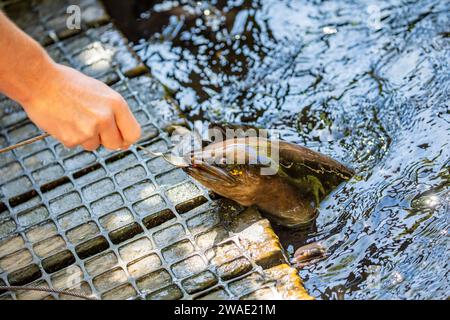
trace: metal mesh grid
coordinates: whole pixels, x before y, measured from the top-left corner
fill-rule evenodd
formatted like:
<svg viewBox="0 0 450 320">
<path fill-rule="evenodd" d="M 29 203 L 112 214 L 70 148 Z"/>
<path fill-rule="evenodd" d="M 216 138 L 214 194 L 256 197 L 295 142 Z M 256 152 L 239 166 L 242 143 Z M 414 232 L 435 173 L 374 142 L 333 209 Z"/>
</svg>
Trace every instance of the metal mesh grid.
<svg viewBox="0 0 450 320">
<path fill-rule="evenodd" d="M 78 33 L 91 27 L 95 27 L 111 21 L 100 2 L 96 0 L 15 0 L 0 0 L 0 10 L 3 6 L 7 11 L 8 16 L 16 22 L 19 27 L 43 45 L 48 45 L 54 42 L 54 38 L 51 37 L 49 31 L 55 32 L 59 39 L 64 39 Z M 66 27 L 67 9 L 70 5 L 78 5 L 82 14 L 81 24 L 81 29 L 70 29 Z"/>
<path fill-rule="evenodd" d="M 234 204 L 220 205 L 220 201 L 212 201 L 207 191 L 195 183 L 182 171 L 172 166 L 159 157 L 151 157 L 134 147 L 124 152 L 110 152 L 101 148 L 94 152 L 86 152 L 80 149 L 66 149 L 51 137 L 40 142 L 0 155 L 0 284 L 20 285 L 29 284 L 65 289 L 74 288 L 102 299 L 146 298 L 150 299 L 235 298 L 242 297 L 253 298 L 251 291 L 259 291 L 259 296 L 278 297 L 277 284 L 256 262 L 250 251 L 246 247 L 238 232 L 259 220 L 265 223 L 256 211 L 248 210 L 230 223 L 224 223 L 224 215 L 235 215 L 242 210 Z M 160 85 L 147 75 L 130 79 L 125 76 L 135 76 L 142 73 L 142 65 L 128 49 L 124 41 L 112 25 L 108 24 L 62 41 L 50 30 L 53 43 L 46 48 L 56 60 L 74 67 L 110 84 L 123 95 L 143 128 L 143 136 L 150 138 L 143 144 L 151 150 L 160 152 L 169 149 L 169 140 L 160 127 L 174 118 L 174 111 L 165 100 Z M 9 145 L 38 134 L 39 130 L 28 119 L 20 107 L 4 97 L 0 102 L 4 114 L 0 119 L 0 146 Z M 0 298 L 26 299 L 57 298 L 55 294 L 36 292 L 0 293 Z M 282 263 L 284 258 L 279 250 L 269 255 L 273 261 L 259 261 L 260 266 L 268 267 Z"/>
</svg>

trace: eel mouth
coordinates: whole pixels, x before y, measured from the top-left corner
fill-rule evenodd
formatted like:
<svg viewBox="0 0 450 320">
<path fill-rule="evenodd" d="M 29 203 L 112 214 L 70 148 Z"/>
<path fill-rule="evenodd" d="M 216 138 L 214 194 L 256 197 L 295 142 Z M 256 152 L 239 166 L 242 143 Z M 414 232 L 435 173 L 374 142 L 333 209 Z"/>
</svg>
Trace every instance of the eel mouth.
<svg viewBox="0 0 450 320">
<path fill-rule="evenodd" d="M 217 184 L 236 185 L 237 181 L 233 176 L 229 175 L 227 171 L 210 164 L 202 162 L 203 163 L 199 163 L 193 164 L 191 166 L 183 168 L 189 175 L 198 180 L 209 184 Z"/>
</svg>

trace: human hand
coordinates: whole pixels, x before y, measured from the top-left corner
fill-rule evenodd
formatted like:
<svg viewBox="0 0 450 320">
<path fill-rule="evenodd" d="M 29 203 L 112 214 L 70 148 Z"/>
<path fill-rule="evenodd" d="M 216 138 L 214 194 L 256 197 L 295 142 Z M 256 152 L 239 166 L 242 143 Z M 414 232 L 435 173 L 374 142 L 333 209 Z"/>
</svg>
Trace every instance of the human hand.
<svg viewBox="0 0 450 320">
<path fill-rule="evenodd" d="M 95 150 L 101 145 L 111 150 L 126 149 L 139 139 L 141 133 L 140 126 L 131 112 L 122 96 L 103 83 L 87 76 L 71 68 L 52 62 L 42 68 L 42 72 L 31 87 L 27 99 L 21 102 L 30 119 L 39 127 L 70 148 L 80 145 L 87 150 Z"/>
</svg>

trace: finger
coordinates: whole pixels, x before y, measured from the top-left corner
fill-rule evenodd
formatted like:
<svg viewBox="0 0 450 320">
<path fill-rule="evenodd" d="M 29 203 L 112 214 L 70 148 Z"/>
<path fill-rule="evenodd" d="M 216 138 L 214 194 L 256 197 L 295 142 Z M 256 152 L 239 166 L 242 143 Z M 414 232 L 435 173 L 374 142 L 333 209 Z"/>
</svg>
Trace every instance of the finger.
<svg viewBox="0 0 450 320">
<path fill-rule="evenodd" d="M 113 115 L 105 124 L 101 129 L 100 134 L 100 136 L 101 142 L 105 148 L 112 150 L 117 150 L 123 147 L 123 139 L 120 133 L 115 120 L 114 116 Z"/>
<path fill-rule="evenodd" d="M 84 149 L 89 151 L 93 151 L 97 149 L 99 147 L 100 143 L 100 138 L 97 134 L 97 136 L 88 140 L 81 144 Z"/>
<path fill-rule="evenodd" d="M 66 142 L 62 141 L 62 143 L 66 149 L 71 149 L 76 147 L 79 145 L 76 143 L 70 142 Z"/>
<path fill-rule="evenodd" d="M 123 99 L 123 103 L 117 106 L 115 110 L 115 114 L 116 122 L 121 134 L 124 143 L 124 147 L 128 145 L 134 144 L 140 137 L 141 133 L 141 129 L 139 124 L 130 110 L 128 106 Z"/>
</svg>

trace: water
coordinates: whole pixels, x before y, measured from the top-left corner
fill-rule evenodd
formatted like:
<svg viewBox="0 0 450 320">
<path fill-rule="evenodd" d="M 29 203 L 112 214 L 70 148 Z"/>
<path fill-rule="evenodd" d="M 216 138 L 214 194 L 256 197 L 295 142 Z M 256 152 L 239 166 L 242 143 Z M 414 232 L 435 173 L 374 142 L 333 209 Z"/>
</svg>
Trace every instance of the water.
<svg viewBox="0 0 450 320">
<path fill-rule="evenodd" d="M 152 74 L 171 90 L 181 109 L 192 123 L 215 121 L 243 122 L 278 129 L 283 139 L 301 144 L 329 155 L 355 168 L 360 178 L 352 180 L 331 194 L 321 205 L 321 213 L 313 229 L 295 234 L 283 231 L 280 234 L 285 247 L 320 241 L 329 247 L 329 257 L 299 271 L 310 294 L 320 299 L 447 299 L 450 295 L 448 230 L 449 226 L 450 92 L 450 2 L 425 0 L 419 1 L 328 1 L 284 0 L 247 1 L 237 0 L 200 2 L 188 1 L 115 1 L 105 3 L 127 37 L 133 42 L 138 53 L 151 69 Z"/>
</svg>

